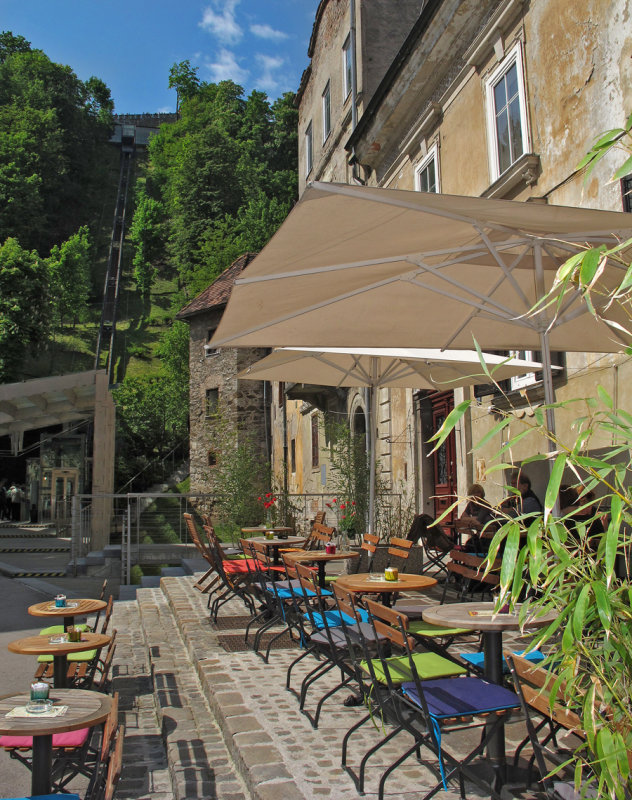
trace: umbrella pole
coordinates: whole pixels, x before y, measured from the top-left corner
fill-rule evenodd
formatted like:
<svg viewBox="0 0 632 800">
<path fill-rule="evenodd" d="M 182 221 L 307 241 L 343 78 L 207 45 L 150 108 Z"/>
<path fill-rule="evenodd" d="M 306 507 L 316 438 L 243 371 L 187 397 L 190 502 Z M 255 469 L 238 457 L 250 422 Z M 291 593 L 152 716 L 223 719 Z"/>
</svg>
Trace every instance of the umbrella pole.
<svg viewBox="0 0 632 800">
<path fill-rule="evenodd" d="M 376 421 L 377 417 L 376 410 L 376 395 L 377 367 L 378 365 L 377 358 L 371 358 L 371 384 L 369 388 L 369 461 L 370 466 L 369 487 L 369 509 L 368 530 L 372 535 L 375 531 L 375 511 L 376 467 Z"/>
</svg>

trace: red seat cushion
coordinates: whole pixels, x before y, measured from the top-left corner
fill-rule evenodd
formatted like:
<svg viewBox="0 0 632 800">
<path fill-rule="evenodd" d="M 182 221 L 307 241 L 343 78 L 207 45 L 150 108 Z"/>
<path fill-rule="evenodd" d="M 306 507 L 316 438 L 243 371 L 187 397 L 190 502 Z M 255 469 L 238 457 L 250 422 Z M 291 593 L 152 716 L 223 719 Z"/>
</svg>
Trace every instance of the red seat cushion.
<svg viewBox="0 0 632 800">
<path fill-rule="evenodd" d="M 91 728 L 85 728 L 73 731 L 55 734 L 53 735 L 52 742 L 52 747 L 79 747 L 83 745 L 87 739 Z M 9 736 L 5 735 L 0 737 L 0 747 L 20 747 L 31 748 L 33 744 L 33 737 L 29 736 Z"/>
</svg>

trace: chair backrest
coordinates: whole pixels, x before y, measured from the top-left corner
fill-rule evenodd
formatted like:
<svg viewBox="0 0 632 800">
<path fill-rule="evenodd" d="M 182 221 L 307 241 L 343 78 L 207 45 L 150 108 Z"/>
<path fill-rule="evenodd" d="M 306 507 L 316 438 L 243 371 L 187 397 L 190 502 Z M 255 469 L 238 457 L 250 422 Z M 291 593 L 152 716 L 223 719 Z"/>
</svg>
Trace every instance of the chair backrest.
<svg viewBox="0 0 632 800">
<path fill-rule="evenodd" d="M 193 517 L 190 513 L 183 513 L 183 517 L 185 521 L 189 535 L 197 549 L 204 558 L 208 560 L 207 555 L 208 548 L 203 541 L 199 533 Z"/>
<path fill-rule="evenodd" d="M 119 725 L 118 717 L 119 697 L 119 692 L 115 692 L 112 697 L 112 703 L 110 712 L 104 724 L 100 754 L 100 760 L 103 762 L 107 761 L 112 749 L 113 742 L 114 742 Z"/>
<path fill-rule="evenodd" d="M 315 524 L 321 525 L 325 524 L 326 511 L 320 511 L 318 512 L 317 512 L 313 520 L 312 521 L 312 529 Z"/>
<path fill-rule="evenodd" d="M 319 523 L 315 523 L 312 528 L 312 530 L 309 538 L 312 542 L 312 546 L 306 549 L 322 549 L 332 538 L 335 532 L 335 527 L 329 527 Z"/>
<path fill-rule="evenodd" d="M 371 566 L 372 571 L 382 571 L 388 566 L 396 567 L 403 572 L 406 570 L 407 562 L 412 546 L 413 542 L 405 539 L 394 537 L 390 539 L 388 548 L 379 548 L 373 558 Z"/>
<path fill-rule="evenodd" d="M 104 800 L 113 800 L 114 794 L 122 772 L 122 758 L 124 738 L 124 726 L 120 725 L 116 737 L 116 741 L 109 761 L 105 787 Z"/>
<path fill-rule="evenodd" d="M 551 691 L 556 680 L 556 675 L 513 653 L 505 652 L 505 659 L 510 669 L 525 717 L 526 727 L 542 782 L 549 795 L 553 796 L 553 784 L 547 760 L 559 766 L 568 760 L 568 754 L 557 753 L 547 746 L 554 732 L 561 727 L 582 739 L 586 739 L 579 716 L 556 699 L 552 701 Z M 538 734 L 540 729 L 531 718 L 531 711 L 535 711 L 550 722 L 550 733 L 541 740 Z M 563 694 L 565 685 L 561 684 L 558 691 Z"/>
<path fill-rule="evenodd" d="M 210 521 L 210 516 L 205 515 L 206 520 L 203 529 L 209 542 L 209 546 L 213 549 L 219 558 L 225 561 L 227 557 L 224 551 L 222 545 Z"/>
<path fill-rule="evenodd" d="M 490 592 L 496 589 L 500 582 L 500 574 L 501 560 L 497 559 L 494 563 L 490 572 L 485 574 L 485 567 L 486 557 L 459 550 L 452 550 L 449 555 L 450 559 L 445 566 L 449 573 L 468 579 L 463 584 L 461 595 L 465 596 L 468 588 L 473 582 L 488 585 Z M 444 600 L 448 582 L 446 581 L 444 588 L 444 595 L 442 601 Z"/>
<path fill-rule="evenodd" d="M 99 597 L 99 601 L 104 599 L 108 581 L 107 582 L 107 577 L 103 582 Z"/>
<path fill-rule="evenodd" d="M 111 639 L 107 649 L 105 657 L 98 665 L 98 669 L 100 673 L 98 681 L 95 683 L 94 688 L 98 691 L 105 691 L 116 648 L 116 643 L 117 629 L 113 629 Z"/>
<path fill-rule="evenodd" d="M 113 596 L 110 594 L 105 611 L 105 616 L 102 625 L 101 630 L 101 634 L 106 634 L 112 614 L 113 608 Z"/>
</svg>

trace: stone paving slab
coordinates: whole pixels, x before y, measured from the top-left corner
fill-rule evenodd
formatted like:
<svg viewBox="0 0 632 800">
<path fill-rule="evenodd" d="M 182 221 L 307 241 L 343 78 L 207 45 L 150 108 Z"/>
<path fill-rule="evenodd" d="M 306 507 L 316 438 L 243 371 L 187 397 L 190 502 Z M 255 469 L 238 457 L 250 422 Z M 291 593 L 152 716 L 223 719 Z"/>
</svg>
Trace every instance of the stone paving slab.
<svg viewBox="0 0 632 800">
<path fill-rule="evenodd" d="M 312 728 L 308 719 L 299 711 L 296 696 L 285 689 L 286 669 L 299 652 L 298 648 L 273 651 L 268 665 L 252 652 L 227 653 L 218 646 L 217 631 L 210 625 L 205 597 L 192 588 L 192 578 L 164 578 L 161 585 L 187 649 L 190 662 L 196 667 L 204 692 L 221 729 L 231 754 L 256 800 L 295 798 L 299 800 L 318 800 L 322 798 L 342 798 L 350 800 L 361 797 L 349 776 L 340 765 L 341 741 L 347 730 L 367 712 L 362 708 L 346 708 L 342 702 L 348 691 L 343 689 L 325 703 L 318 730 Z M 388 780 L 385 797 L 390 799 L 418 797 L 437 783 L 436 760 L 429 754 L 426 768 L 412 757 L 394 772 Z M 401 733 L 377 752 L 369 761 L 365 797 L 377 796 L 378 780 L 386 766 L 394 761 L 413 741 L 407 733 Z M 365 724 L 351 739 L 349 761 L 355 768 L 363 754 L 380 741 L 387 729 L 378 720 Z M 294 669 L 292 684 L 295 688 L 316 662 L 309 656 Z M 518 721 L 507 726 L 508 749 L 524 737 L 524 725 Z M 306 708 L 312 710 L 326 687 L 326 678 L 309 693 Z M 481 735 L 479 728 L 458 735 L 457 751 L 464 745 L 472 747 L 472 737 Z M 221 614 L 244 615 L 244 608 L 238 600 L 222 608 Z M 458 798 L 457 788 L 437 793 L 437 798 Z M 468 786 L 468 797 L 485 797 L 490 795 Z"/>
</svg>

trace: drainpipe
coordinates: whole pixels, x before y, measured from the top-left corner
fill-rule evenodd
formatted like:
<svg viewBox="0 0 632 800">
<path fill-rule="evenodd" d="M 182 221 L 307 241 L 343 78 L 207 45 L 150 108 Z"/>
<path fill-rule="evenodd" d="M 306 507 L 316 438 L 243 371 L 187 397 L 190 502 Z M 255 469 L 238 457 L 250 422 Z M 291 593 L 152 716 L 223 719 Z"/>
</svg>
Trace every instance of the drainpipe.
<svg viewBox="0 0 632 800">
<path fill-rule="evenodd" d="M 350 34 L 349 38 L 350 44 L 350 49 L 352 57 L 351 62 L 351 92 L 352 96 L 351 119 L 351 127 L 353 132 L 357 125 L 357 76 L 356 53 L 356 7 L 355 0 L 350 0 Z M 352 162 L 352 179 L 354 183 L 364 185 L 365 181 L 361 179 L 358 173 L 358 166 L 355 154 L 355 148 L 352 148 L 352 152 L 351 156 Z"/>
</svg>

